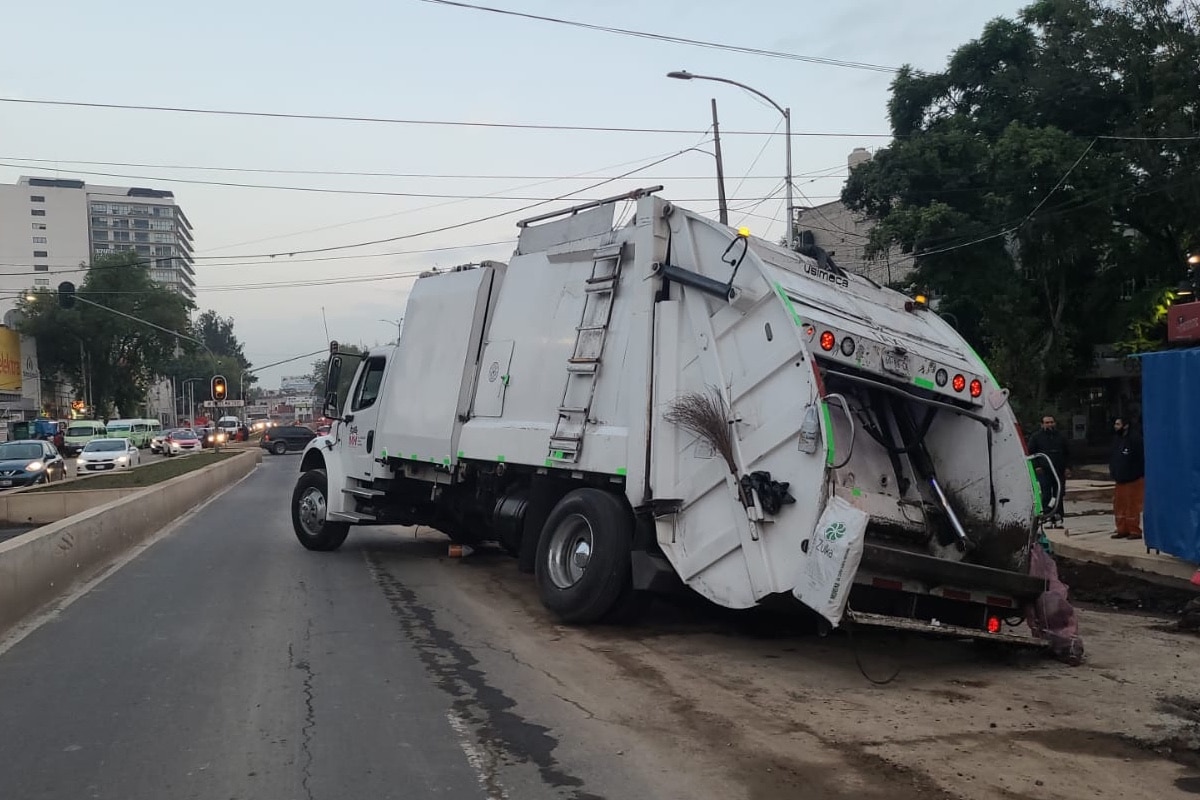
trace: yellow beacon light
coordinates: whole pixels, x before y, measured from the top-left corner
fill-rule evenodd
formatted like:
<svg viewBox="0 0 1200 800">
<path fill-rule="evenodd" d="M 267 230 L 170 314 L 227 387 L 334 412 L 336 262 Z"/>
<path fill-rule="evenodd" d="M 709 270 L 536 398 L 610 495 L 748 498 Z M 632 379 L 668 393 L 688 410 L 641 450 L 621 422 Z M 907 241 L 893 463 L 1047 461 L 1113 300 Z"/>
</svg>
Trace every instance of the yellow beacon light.
<svg viewBox="0 0 1200 800">
<path fill-rule="evenodd" d="M 738 228 L 737 232 L 739 237 L 746 238 L 750 237 L 750 228 L 743 226 Z"/>
</svg>

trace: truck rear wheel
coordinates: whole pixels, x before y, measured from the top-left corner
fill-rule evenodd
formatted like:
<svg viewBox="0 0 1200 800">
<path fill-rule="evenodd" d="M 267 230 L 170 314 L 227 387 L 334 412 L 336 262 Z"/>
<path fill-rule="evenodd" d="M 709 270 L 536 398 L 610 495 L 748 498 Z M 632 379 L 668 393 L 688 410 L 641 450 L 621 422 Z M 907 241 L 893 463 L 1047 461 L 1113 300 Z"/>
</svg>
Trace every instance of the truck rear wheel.
<svg viewBox="0 0 1200 800">
<path fill-rule="evenodd" d="M 560 500 L 549 516 L 539 539 L 535 571 L 540 596 L 544 605 L 564 622 L 587 623 L 601 620 L 620 601 L 630 567 L 633 517 L 621 498 L 602 490 L 586 488 L 572 491 Z"/>
<path fill-rule="evenodd" d="M 323 468 L 302 473 L 293 492 L 291 510 L 294 531 L 299 541 L 306 549 L 314 551 L 334 551 L 348 538 L 349 523 L 329 521 L 326 517 L 328 490 L 327 474 Z"/>
</svg>

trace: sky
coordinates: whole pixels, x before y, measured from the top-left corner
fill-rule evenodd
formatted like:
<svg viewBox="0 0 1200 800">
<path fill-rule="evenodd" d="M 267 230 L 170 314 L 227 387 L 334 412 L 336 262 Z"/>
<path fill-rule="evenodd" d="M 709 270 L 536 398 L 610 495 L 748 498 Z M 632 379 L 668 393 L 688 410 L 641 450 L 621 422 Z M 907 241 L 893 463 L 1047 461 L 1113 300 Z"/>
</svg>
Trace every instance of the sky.
<svg viewBox="0 0 1200 800">
<path fill-rule="evenodd" d="M 791 110 L 793 133 L 834 134 L 792 137 L 797 205 L 819 204 L 837 198 L 851 149 L 886 147 L 888 90 L 893 74 L 632 37 L 414 0 L 344 0 L 335 4 L 293 0 L 184 4 L 123 0 L 117 5 L 78 0 L 48 0 L 5 7 L 6 38 L 0 53 L 0 98 L 440 121 L 673 129 L 687 133 L 603 132 L 261 118 L 0 103 L 0 182 L 13 183 L 21 176 L 76 177 L 92 183 L 170 188 L 195 227 L 197 306 L 231 317 L 249 358 L 257 367 L 326 348 L 329 339 L 370 345 L 392 341 L 416 271 L 488 259 L 507 260 L 514 247 L 517 219 L 643 186 L 664 185 L 661 195 L 686 208 L 717 216 L 709 98 L 718 100 L 731 222 L 770 239 L 783 235 L 784 145 L 779 112 L 736 87 L 713 82 L 668 80 L 671 70 L 724 77 L 750 85 Z M 977 36 L 990 18 L 1014 14 L 1028 2 L 940 0 L 843 0 L 833 3 L 745 0 L 736 7 L 725 0 L 466 0 L 474 4 L 619 28 L 890 67 L 942 68 L 953 49 Z M 260 386 L 277 387 L 281 376 L 309 372 L 312 357 L 260 371 Z M 296 173 L 390 172 L 388 176 Z M 190 181 L 281 187 L 214 186 Z M 343 247 L 398 237 L 388 244 Z"/>
</svg>

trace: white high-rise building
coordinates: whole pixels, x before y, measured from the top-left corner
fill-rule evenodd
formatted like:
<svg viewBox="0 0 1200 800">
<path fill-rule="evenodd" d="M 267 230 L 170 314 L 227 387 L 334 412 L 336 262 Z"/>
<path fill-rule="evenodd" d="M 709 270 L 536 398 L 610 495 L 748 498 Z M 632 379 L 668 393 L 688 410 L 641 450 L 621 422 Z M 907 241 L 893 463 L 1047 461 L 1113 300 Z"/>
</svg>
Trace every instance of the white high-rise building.
<svg viewBox="0 0 1200 800">
<path fill-rule="evenodd" d="M 53 288 L 65 280 L 81 285 L 92 258 L 129 250 L 149 265 L 153 279 L 189 297 L 194 297 L 194 270 L 192 226 L 170 191 L 133 187 L 93 185 L 74 179 L 22 177 L 15 185 L 0 185 L 0 319 L 15 306 L 16 300 L 30 288 Z"/>
<path fill-rule="evenodd" d="M 44 406 L 33 340 L 15 336 L 13 313 L 20 298 L 30 290 L 53 289 L 66 280 L 81 285 L 93 258 L 130 250 L 148 266 L 152 279 L 190 298 L 194 298 L 194 270 L 192 225 L 169 191 L 135 187 L 92 185 L 76 179 L 22 177 L 14 185 L 0 184 L 0 400 L 0 420 L 11 415 L 27 415 Z M 153 397 L 146 402 L 152 413 L 159 413 Z M 152 395 L 164 391 L 161 382 L 152 389 Z"/>
</svg>

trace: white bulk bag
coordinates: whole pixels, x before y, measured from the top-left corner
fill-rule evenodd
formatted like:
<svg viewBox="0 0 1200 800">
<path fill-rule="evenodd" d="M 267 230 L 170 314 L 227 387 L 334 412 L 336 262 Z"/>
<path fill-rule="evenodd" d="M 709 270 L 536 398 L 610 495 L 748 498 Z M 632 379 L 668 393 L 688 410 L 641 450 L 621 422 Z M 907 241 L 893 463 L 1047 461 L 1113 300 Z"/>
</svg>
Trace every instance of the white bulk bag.
<svg viewBox="0 0 1200 800">
<path fill-rule="evenodd" d="M 818 613 L 836 627 L 844 613 L 852 583 L 861 561 L 869 516 L 836 495 L 830 498 L 813 532 L 803 544 L 801 562 L 792 593 L 802 603 Z"/>
</svg>

